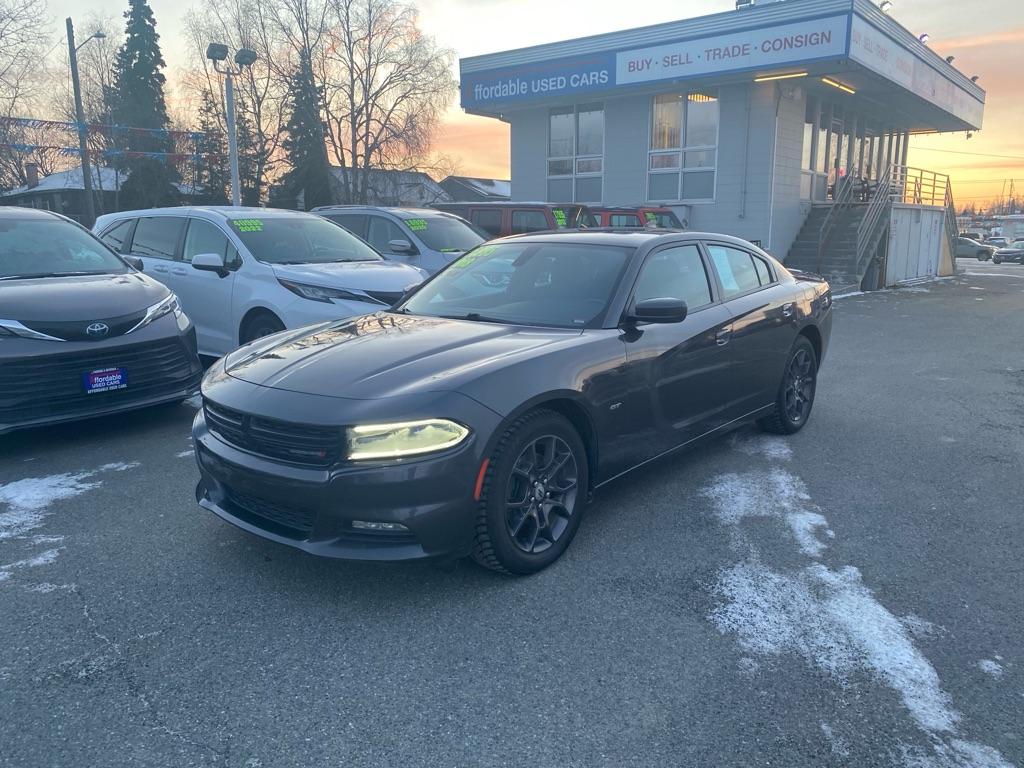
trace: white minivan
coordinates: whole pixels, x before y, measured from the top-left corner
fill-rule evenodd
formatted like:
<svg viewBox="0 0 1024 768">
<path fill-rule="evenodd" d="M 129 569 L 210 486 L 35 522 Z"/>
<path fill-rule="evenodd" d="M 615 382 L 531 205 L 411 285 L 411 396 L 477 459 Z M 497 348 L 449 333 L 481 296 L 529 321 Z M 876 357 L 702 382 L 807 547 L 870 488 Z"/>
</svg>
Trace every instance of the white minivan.
<svg viewBox="0 0 1024 768">
<path fill-rule="evenodd" d="M 170 287 L 196 326 L 200 354 L 218 357 L 249 341 L 276 332 L 318 322 L 365 314 L 390 306 L 428 275 L 422 268 L 386 259 L 339 225 L 313 214 L 275 209 L 210 206 L 169 208 L 127 211 L 99 216 L 93 230 L 108 246 L 139 264 L 143 272 Z"/>
</svg>

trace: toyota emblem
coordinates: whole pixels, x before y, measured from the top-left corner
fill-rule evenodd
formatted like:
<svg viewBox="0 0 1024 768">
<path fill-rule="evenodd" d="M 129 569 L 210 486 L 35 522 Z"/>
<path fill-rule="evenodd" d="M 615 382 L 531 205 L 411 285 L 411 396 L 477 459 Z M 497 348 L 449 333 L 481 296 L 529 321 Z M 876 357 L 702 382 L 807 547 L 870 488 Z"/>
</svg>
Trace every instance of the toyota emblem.
<svg viewBox="0 0 1024 768">
<path fill-rule="evenodd" d="M 86 333 L 89 337 L 96 338 L 101 338 L 106 336 L 109 331 L 109 326 L 101 322 L 95 322 L 86 327 Z"/>
</svg>

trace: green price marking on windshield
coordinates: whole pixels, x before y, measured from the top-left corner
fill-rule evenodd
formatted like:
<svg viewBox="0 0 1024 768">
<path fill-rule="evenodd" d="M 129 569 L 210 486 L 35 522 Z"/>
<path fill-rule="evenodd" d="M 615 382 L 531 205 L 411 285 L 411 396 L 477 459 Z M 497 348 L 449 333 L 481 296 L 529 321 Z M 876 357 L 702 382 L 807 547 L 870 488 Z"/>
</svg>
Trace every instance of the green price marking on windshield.
<svg viewBox="0 0 1024 768">
<path fill-rule="evenodd" d="M 428 222 L 424 219 L 410 219 L 405 222 L 409 229 L 413 231 L 422 231 L 428 229 Z"/>
<path fill-rule="evenodd" d="M 552 213 L 556 221 L 557 226 L 561 228 L 566 227 L 567 223 L 567 217 L 565 211 L 561 209 L 553 209 Z"/>
<path fill-rule="evenodd" d="M 479 247 L 452 263 L 451 268 L 456 269 L 461 269 L 469 266 L 479 259 L 487 256 L 494 251 L 495 246 L 485 246 Z"/>
<path fill-rule="evenodd" d="M 649 212 L 645 212 L 645 217 L 648 222 L 653 222 L 657 220 L 657 214 L 647 211 Z"/>
<path fill-rule="evenodd" d="M 263 232 L 263 221 L 259 219 L 237 219 L 232 222 L 239 232 Z"/>
</svg>

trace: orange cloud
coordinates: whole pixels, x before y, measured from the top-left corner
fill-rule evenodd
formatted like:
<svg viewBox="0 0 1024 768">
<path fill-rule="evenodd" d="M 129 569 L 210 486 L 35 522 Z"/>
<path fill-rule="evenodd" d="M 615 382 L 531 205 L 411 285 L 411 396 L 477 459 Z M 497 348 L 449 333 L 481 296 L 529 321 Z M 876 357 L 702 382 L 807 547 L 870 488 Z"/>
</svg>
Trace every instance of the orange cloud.
<svg viewBox="0 0 1024 768">
<path fill-rule="evenodd" d="M 498 120 L 465 114 L 457 107 L 453 107 L 445 116 L 433 142 L 433 151 L 451 157 L 458 161 L 460 171 L 463 175 L 507 179 L 510 173 L 510 132 L 509 125 Z"/>
<path fill-rule="evenodd" d="M 975 48 L 1005 44 L 1010 45 L 1024 43 L 1024 27 L 1014 28 L 980 35 L 959 37 L 941 41 L 941 48 L 956 50 L 970 48 Z"/>
</svg>

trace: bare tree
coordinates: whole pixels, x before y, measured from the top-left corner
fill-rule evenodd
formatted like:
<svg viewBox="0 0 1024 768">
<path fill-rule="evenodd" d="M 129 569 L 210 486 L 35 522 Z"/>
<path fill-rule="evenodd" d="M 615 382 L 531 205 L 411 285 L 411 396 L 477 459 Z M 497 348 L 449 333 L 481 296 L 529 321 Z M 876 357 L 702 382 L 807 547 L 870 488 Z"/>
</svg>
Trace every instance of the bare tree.
<svg viewBox="0 0 1024 768">
<path fill-rule="evenodd" d="M 243 179 L 243 186 L 255 186 L 258 199 L 274 177 L 278 160 L 286 92 L 287 68 L 281 64 L 291 57 L 291 46 L 281 27 L 279 3 L 286 0 L 222 0 L 189 11 L 185 18 L 185 27 L 193 52 L 194 67 L 182 80 L 180 88 L 197 110 L 205 92 L 214 94 L 220 107 L 218 117 L 220 131 L 226 130 L 222 80 L 204 54 L 209 42 L 222 42 L 232 49 L 247 48 L 256 51 L 258 55 L 256 63 L 235 80 L 239 121 L 247 121 L 255 137 L 252 162 L 252 179 Z"/>
<path fill-rule="evenodd" d="M 47 54 L 46 45 L 53 45 L 44 0 L 0 0 L 0 116 L 11 117 L 30 115 L 38 106 L 48 72 L 42 61 Z M 0 187 L 7 188 L 26 183 L 25 162 L 36 162 L 44 172 L 60 160 L 49 151 L 23 152 L 4 147 L 0 151 Z M 39 129 L 24 128 L 0 123 L 0 144 L 41 144 Z"/>
<path fill-rule="evenodd" d="M 341 171 L 342 197 L 349 202 L 366 202 L 371 169 L 408 170 L 421 167 L 428 158 L 431 141 L 442 114 L 453 98 L 457 85 L 451 74 L 454 52 L 438 47 L 434 40 L 420 31 L 415 7 L 395 0 L 327 0 L 330 8 L 322 55 L 313 59 L 320 62 L 320 75 L 324 89 L 329 144 Z M 302 2 L 306 0 L 282 0 L 286 2 Z"/>
</svg>

